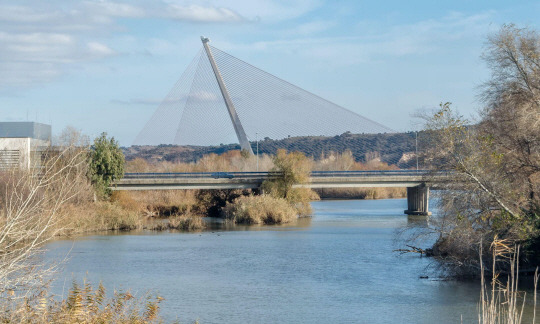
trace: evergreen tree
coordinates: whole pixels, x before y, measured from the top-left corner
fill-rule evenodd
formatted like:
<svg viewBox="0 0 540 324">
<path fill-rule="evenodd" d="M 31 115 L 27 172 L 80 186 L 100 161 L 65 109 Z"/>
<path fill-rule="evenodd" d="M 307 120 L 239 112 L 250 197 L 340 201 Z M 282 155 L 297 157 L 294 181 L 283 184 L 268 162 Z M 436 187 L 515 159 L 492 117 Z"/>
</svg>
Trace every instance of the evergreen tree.
<svg viewBox="0 0 540 324">
<path fill-rule="evenodd" d="M 125 160 L 123 153 L 114 137 L 107 138 L 107 133 L 103 132 L 100 136 L 95 139 L 90 151 L 89 172 L 90 178 L 98 193 L 104 196 L 108 196 L 110 192 L 109 186 L 115 181 L 123 177 Z"/>
</svg>

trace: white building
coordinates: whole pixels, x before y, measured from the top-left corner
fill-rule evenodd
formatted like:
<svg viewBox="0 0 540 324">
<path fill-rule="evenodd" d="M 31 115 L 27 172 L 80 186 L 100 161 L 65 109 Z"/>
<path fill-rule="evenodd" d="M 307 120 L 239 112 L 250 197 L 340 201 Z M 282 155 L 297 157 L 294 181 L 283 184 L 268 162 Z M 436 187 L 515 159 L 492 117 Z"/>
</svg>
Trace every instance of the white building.
<svg viewBox="0 0 540 324">
<path fill-rule="evenodd" d="M 42 152 L 51 146 L 51 126 L 49 125 L 33 122 L 0 122 L 0 170 L 19 168 L 29 168 L 39 164 L 41 160 Z"/>
</svg>

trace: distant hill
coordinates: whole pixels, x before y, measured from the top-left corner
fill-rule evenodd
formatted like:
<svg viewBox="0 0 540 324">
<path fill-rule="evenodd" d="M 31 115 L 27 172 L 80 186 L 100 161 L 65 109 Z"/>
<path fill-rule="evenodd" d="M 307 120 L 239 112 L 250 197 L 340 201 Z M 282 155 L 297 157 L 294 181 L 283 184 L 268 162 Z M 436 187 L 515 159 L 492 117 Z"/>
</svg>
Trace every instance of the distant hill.
<svg viewBox="0 0 540 324">
<path fill-rule="evenodd" d="M 396 164 L 403 168 L 412 166 L 411 157 L 414 157 L 415 147 L 415 132 L 402 133 L 368 134 L 352 134 L 348 132 L 341 135 L 330 137 L 316 136 L 294 137 L 278 140 L 274 140 L 267 138 L 259 141 L 259 154 L 275 154 L 278 149 L 282 148 L 288 151 L 299 151 L 318 160 L 322 155 L 332 152 L 341 153 L 348 150 L 352 152 L 356 161 L 363 162 L 374 159 L 378 159 L 389 164 Z M 142 158 L 151 162 L 164 161 L 195 162 L 203 156 L 211 153 L 220 154 L 228 151 L 241 149 L 238 144 L 215 146 L 186 146 L 170 145 L 148 146 L 133 146 L 123 149 L 127 160 Z M 256 142 L 251 142 L 253 151 L 256 152 Z"/>
</svg>

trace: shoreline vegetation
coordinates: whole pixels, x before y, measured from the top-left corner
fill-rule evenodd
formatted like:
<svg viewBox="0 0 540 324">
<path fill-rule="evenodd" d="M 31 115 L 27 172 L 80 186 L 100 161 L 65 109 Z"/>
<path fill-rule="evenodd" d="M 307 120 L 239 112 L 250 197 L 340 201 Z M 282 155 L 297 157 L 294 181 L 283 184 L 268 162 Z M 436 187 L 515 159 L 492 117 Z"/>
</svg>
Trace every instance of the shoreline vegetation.
<svg viewBox="0 0 540 324">
<path fill-rule="evenodd" d="M 60 153 L 76 157 L 74 161 L 63 159 L 55 162 L 59 168 L 77 162 L 77 172 L 70 174 L 74 185 L 71 196 L 58 207 L 62 215 L 55 225 L 55 236 L 68 237 L 107 231 L 153 230 L 158 231 L 166 230 L 197 231 L 205 229 L 204 217 L 216 217 L 239 224 L 276 224 L 292 222 L 298 217 L 307 217 L 311 215 L 310 201 L 322 199 L 378 199 L 407 197 L 405 188 L 350 188 L 315 190 L 291 188 L 293 184 L 307 181 L 310 171 L 337 170 L 389 170 L 398 168 L 379 161 L 376 157 L 365 163 L 357 162 L 351 152 L 338 153 L 328 152 L 315 161 L 298 152 L 289 153 L 280 149 L 275 156 L 263 155 L 259 156 L 258 166 L 260 171 L 277 171 L 284 174 L 284 178 L 263 184 L 265 194 L 261 195 L 260 190 L 183 190 L 111 191 L 107 188 L 116 179 L 120 178 L 124 172 L 180 172 L 253 171 L 257 165 L 256 157 L 244 154 L 238 150 L 228 151 L 220 155 L 212 154 L 203 157 L 196 162 L 189 163 L 164 161 L 160 162 L 149 162 L 140 158 L 125 162 L 117 142 L 103 134 L 90 147 L 88 138 L 71 128 L 66 128 L 58 139 L 59 143 L 45 158 L 49 159 Z M 0 182 L 12 181 L 31 174 L 3 172 L 3 178 Z M 266 214 L 262 217 L 261 210 Z"/>
<path fill-rule="evenodd" d="M 265 154 L 259 158 L 259 169 L 265 171 L 274 170 L 282 172 L 288 170 L 289 178 L 284 183 L 276 185 L 282 187 L 279 193 L 274 190 L 274 194 L 261 195 L 257 190 L 160 190 L 138 191 L 112 191 L 109 199 L 87 203 L 93 206 L 72 206 L 72 213 L 79 215 L 74 225 L 66 228 L 62 234 L 67 235 L 82 235 L 96 231 L 119 230 L 172 230 L 195 231 L 204 229 L 203 217 L 217 217 L 240 224 L 276 224 L 292 222 L 298 217 L 306 217 L 310 215 L 309 201 L 321 199 L 381 199 L 406 197 L 405 188 L 355 188 L 312 190 L 292 190 L 292 183 L 305 181 L 306 175 L 312 170 L 362 170 L 371 169 L 388 170 L 397 168 L 375 160 L 368 163 L 355 162 L 351 152 L 338 154 L 330 153 L 314 161 L 301 154 L 282 151 L 276 167 L 276 158 Z M 229 172 L 251 170 L 257 165 L 254 157 L 243 155 L 240 150 L 226 152 L 220 155 L 211 154 L 194 163 L 149 162 L 139 158 L 125 162 L 126 172 L 209 172 L 226 170 Z M 259 210 L 264 210 L 267 215 L 261 218 Z M 295 177 L 297 173 L 302 173 L 303 180 Z M 288 216 L 274 217 L 275 213 Z M 296 211 L 294 217 L 290 216 L 292 210 Z M 306 164 L 303 168 L 298 166 L 302 163 Z"/>
</svg>

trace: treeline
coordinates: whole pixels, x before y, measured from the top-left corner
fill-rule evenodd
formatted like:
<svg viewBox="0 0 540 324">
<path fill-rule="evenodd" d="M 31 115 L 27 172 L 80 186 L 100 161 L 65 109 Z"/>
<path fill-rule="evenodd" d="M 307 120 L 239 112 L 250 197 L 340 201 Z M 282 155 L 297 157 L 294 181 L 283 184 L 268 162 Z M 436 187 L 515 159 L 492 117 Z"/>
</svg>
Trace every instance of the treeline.
<svg viewBox="0 0 540 324">
<path fill-rule="evenodd" d="M 264 138 L 258 142 L 258 154 L 275 155 L 278 149 L 284 149 L 290 152 L 300 152 L 313 159 L 317 160 L 331 152 L 338 153 L 351 152 L 355 160 L 363 163 L 375 159 L 388 164 L 394 164 L 402 168 L 411 168 L 415 162 L 413 158 L 416 149 L 415 132 L 374 134 L 354 134 L 348 132 L 332 137 L 316 136 L 294 137 L 278 140 Z M 237 143 L 217 146 L 184 146 L 170 145 L 148 146 L 133 146 L 123 149 L 127 161 L 141 158 L 151 162 L 163 161 L 176 162 L 195 162 L 207 155 L 212 154 L 219 155 L 229 151 L 241 149 Z M 255 153 L 257 143 L 252 141 L 252 148 Z"/>
</svg>

